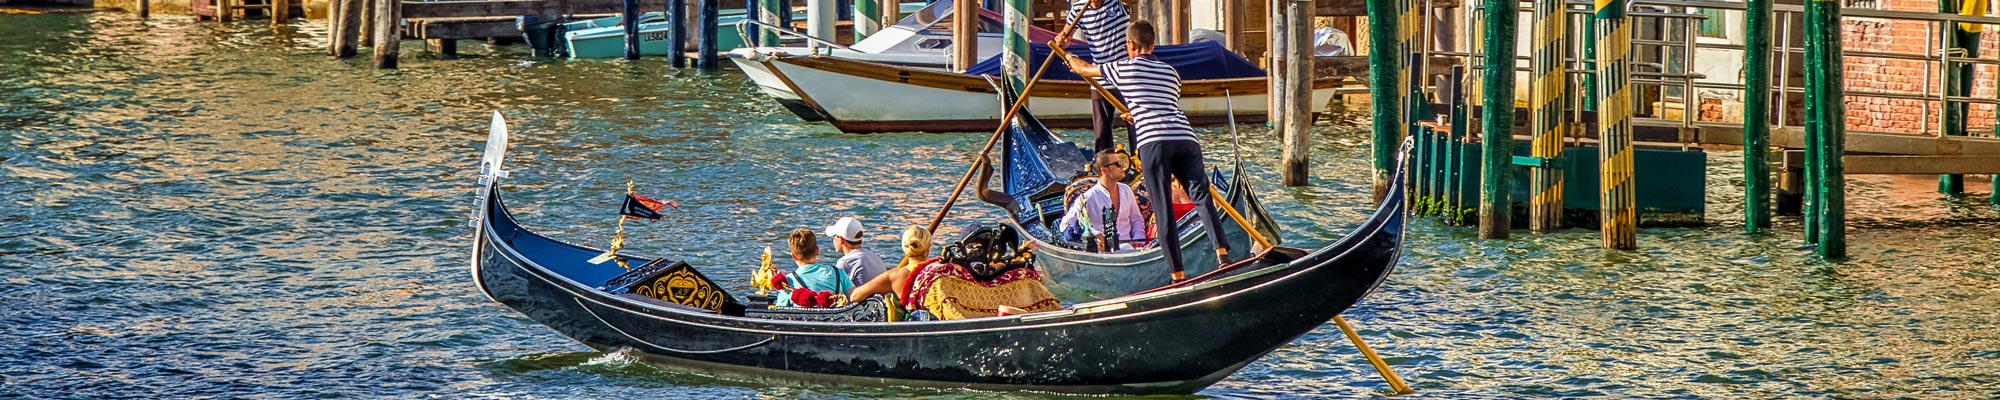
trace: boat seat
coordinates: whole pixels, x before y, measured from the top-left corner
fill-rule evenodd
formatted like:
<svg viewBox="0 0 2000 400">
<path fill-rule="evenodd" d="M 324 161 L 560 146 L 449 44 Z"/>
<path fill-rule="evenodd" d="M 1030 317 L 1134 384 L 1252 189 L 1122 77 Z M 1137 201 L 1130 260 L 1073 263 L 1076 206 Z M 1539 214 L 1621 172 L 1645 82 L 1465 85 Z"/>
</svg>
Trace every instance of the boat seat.
<svg viewBox="0 0 2000 400">
<path fill-rule="evenodd" d="M 746 310 L 744 317 L 797 321 L 839 322 L 886 322 L 890 320 L 889 302 L 882 296 L 875 295 L 839 308 L 811 308 L 783 307 Z"/>
</svg>

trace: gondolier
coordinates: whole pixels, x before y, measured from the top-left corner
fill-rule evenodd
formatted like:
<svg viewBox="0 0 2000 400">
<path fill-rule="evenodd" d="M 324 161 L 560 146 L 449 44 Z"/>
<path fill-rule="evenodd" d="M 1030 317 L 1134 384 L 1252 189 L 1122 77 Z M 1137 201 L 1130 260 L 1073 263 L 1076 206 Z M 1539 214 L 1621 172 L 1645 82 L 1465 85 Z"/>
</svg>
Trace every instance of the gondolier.
<svg viewBox="0 0 2000 400">
<path fill-rule="evenodd" d="M 1109 64 L 1130 59 L 1132 53 L 1126 48 L 1127 33 L 1132 21 L 1123 3 L 1118 0 L 1072 0 L 1065 22 L 1083 32 L 1085 41 L 1089 43 L 1093 61 L 1098 64 Z M 1096 79 L 1114 98 L 1107 99 L 1097 92 L 1092 91 L 1092 125 L 1095 137 L 1093 153 L 1114 149 L 1113 128 L 1120 123 L 1119 114 L 1109 101 L 1124 101 L 1116 84 L 1106 79 Z M 1066 30 L 1065 35 L 1057 37 L 1055 43 L 1069 43 Z M 1128 150 L 1132 145 L 1135 133 L 1128 136 Z"/>
<path fill-rule="evenodd" d="M 1209 237 L 1222 238 L 1222 223 L 1213 205 L 1201 147 L 1186 117 L 1179 107 L 1180 80 L 1178 71 L 1152 55 L 1156 35 L 1151 23 L 1139 20 L 1129 28 L 1127 49 L 1132 56 L 1129 60 L 1095 66 L 1071 55 L 1066 61 L 1072 70 L 1084 77 L 1103 77 L 1122 89 L 1125 104 L 1130 111 L 1147 191 L 1151 199 L 1169 199 L 1169 177 L 1180 183 L 1196 206 L 1196 211 Z M 1158 241 L 1166 249 L 1180 249 L 1178 230 L 1170 212 L 1154 212 Z M 1166 251 L 1166 257 L 1175 280 L 1183 278 L 1184 264 L 1178 251 Z M 1215 241 L 1218 263 L 1226 266 L 1228 250 L 1226 241 Z"/>
</svg>

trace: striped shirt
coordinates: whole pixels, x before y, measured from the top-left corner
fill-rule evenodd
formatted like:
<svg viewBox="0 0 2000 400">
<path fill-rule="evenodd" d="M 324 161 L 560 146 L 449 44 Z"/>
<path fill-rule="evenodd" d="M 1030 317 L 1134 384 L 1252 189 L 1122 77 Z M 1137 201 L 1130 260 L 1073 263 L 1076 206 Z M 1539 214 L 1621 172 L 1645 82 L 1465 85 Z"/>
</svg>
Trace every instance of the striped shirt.
<svg viewBox="0 0 2000 400">
<path fill-rule="evenodd" d="M 1088 3 L 1093 0 L 1072 0 L 1067 16 L 1066 23 L 1082 33 L 1082 38 L 1089 43 L 1091 50 L 1090 61 L 1094 64 L 1107 64 L 1130 59 L 1130 55 L 1126 49 L 1127 34 L 1131 21 L 1124 4 L 1119 0 L 1100 0 L 1100 6 L 1090 9 Z M 1103 79 L 1098 79 L 1099 83 L 1109 88 L 1114 88 L 1113 84 Z"/>
<path fill-rule="evenodd" d="M 1180 108 L 1180 76 L 1175 68 L 1159 60 L 1151 54 L 1144 54 L 1131 59 L 1115 63 L 1100 65 L 1100 72 L 1109 80 L 1118 86 L 1131 113 L 1137 145 L 1144 146 L 1153 142 L 1177 140 L 1196 141 L 1196 137 L 1185 115 Z"/>
</svg>

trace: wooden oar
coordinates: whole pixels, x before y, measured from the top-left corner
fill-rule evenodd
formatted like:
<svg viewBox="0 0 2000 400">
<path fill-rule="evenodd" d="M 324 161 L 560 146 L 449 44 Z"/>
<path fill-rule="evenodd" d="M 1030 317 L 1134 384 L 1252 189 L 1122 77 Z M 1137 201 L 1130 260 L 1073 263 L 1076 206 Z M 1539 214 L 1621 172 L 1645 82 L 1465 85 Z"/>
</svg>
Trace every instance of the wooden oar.
<svg viewBox="0 0 2000 400">
<path fill-rule="evenodd" d="M 1390 368 L 1383 359 L 1366 344 L 1354 329 L 1339 315 L 1335 315 L 1332 320 L 1352 343 L 1356 345 L 1364 356 L 1385 380 L 1396 394 L 1405 394 L 1413 392 Z M 1252 240 L 1267 248 L 1273 247 L 1273 243 L 1259 233 L 1223 196 L 1213 185 L 1208 185 L 1211 192 L 1211 202 L 1224 212 L 1245 230 Z M 1230 127 L 1232 136 L 1236 135 L 1233 119 L 1233 107 L 1225 92 L 1225 102 L 1231 117 Z"/>
<path fill-rule="evenodd" d="M 945 215 L 953 206 L 967 184 L 985 163 L 986 157 L 1009 127 L 1014 116 L 1025 104 L 1029 94 L 1053 60 L 1059 58 L 1051 54 L 1036 71 L 1022 90 L 1020 96 L 1003 114 L 998 127 L 975 158 L 971 166 L 962 178 L 944 204 L 927 226 L 927 231 L 935 232 Z M 1075 28 L 1073 24 L 1064 28 L 1056 37 L 1064 37 Z M 1054 43 L 1049 43 L 1050 49 L 1061 49 Z"/>
</svg>

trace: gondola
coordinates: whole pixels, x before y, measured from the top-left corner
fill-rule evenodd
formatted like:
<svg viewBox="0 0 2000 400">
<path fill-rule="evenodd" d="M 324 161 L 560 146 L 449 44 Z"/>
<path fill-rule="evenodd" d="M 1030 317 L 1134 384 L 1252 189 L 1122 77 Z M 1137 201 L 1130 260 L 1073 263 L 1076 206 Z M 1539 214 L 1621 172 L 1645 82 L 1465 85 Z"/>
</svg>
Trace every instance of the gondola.
<svg viewBox="0 0 2000 400">
<path fill-rule="evenodd" d="M 786 311 L 747 307 L 682 260 L 631 258 L 632 271 L 585 262 L 602 251 L 542 236 L 521 225 L 507 211 L 500 188 L 506 132 L 497 112 L 476 198 L 472 273 L 479 289 L 490 298 L 591 347 L 605 351 L 625 350 L 667 367 L 713 376 L 771 382 L 822 382 L 1098 394 L 1187 394 L 1209 386 L 1348 309 L 1382 283 L 1398 261 L 1406 216 L 1401 185 L 1393 186 L 1374 214 L 1345 237 L 1317 249 L 1278 247 L 1210 273 L 1157 289 L 1112 299 L 1071 305 L 1055 311 L 954 321 L 864 322 L 870 301 L 824 311 Z"/>
<path fill-rule="evenodd" d="M 1000 221 L 1037 243 L 1036 268 L 1042 271 L 1050 290 L 1066 299 L 1101 299 L 1120 296 L 1166 285 L 1171 281 L 1163 251 L 1159 247 L 1109 253 L 1090 252 L 1057 239 L 1054 226 L 1064 213 L 1064 188 L 1076 177 L 1083 174 L 1092 157 L 1089 150 L 1055 136 L 1030 112 L 1022 110 L 1010 126 L 1001 148 L 1003 199 L 1012 206 L 997 204 L 1008 216 Z M 1257 227 L 1264 237 L 1276 240 L 1278 228 L 1257 200 L 1244 179 L 1240 165 L 1234 165 L 1232 175 L 1226 178 L 1219 172 L 1211 173 L 1211 182 L 1223 191 L 1229 202 Z M 1216 269 L 1212 242 L 1194 214 L 1190 213 L 1178 221 L 1182 256 L 1187 274 L 1198 275 Z M 1231 250 L 1231 259 L 1241 259 L 1253 256 L 1251 239 L 1239 224 L 1225 223 L 1222 230 Z"/>
</svg>

